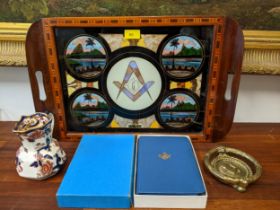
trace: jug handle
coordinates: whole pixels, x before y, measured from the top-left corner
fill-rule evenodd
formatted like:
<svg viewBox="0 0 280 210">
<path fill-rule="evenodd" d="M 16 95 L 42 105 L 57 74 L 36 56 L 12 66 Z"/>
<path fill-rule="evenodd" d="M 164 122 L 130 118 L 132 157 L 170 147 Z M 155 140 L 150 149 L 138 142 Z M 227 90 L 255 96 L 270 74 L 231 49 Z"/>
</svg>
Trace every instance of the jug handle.
<svg viewBox="0 0 280 210">
<path fill-rule="evenodd" d="M 55 120 L 54 115 L 52 113 L 48 113 L 48 116 L 51 121 L 51 133 L 53 133 L 54 126 Z"/>
</svg>

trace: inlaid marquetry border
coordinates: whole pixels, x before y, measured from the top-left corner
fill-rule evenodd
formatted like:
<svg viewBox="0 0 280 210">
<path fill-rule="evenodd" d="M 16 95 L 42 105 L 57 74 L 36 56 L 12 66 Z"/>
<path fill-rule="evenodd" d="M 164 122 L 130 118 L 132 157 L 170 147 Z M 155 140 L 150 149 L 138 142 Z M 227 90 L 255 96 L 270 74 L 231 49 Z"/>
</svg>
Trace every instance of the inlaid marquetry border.
<svg viewBox="0 0 280 210">
<path fill-rule="evenodd" d="M 214 111 L 216 107 L 215 106 L 216 104 L 215 97 L 217 94 L 217 90 L 218 82 L 220 74 L 221 55 L 223 47 L 224 39 L 223 41 L 224 33 L 224 22 L 220 21 L 219 22 L 218 24 L 214 26 L 214 37 L 213 44 L 212 48 L 215 50 L 212 50 L 210 72 L 209 78 L 211 78 L 208 83 L 208 89 L 206 105 L 204 127 L 205 139 L 207 140 L 212 139 L 214 119 L 213 116 Z"/>
<path fill-rule="evenodd" d="M 243 32 L 245 40 L 245 52 L 243 61 L 243 65 L 242 69 L 243 73 L 264 74 L 271 74 L 280 75 L 280 31 L 270 31 L 244 30 Z M 25 45 L 25 40 L 28 29 L 31 24 L 27 23 L 14 23 L 0 22 L 0 66 L 26 66 Z M 103 22 L 99 20 L 99 25 L 103 24 Z"/>
</svg>

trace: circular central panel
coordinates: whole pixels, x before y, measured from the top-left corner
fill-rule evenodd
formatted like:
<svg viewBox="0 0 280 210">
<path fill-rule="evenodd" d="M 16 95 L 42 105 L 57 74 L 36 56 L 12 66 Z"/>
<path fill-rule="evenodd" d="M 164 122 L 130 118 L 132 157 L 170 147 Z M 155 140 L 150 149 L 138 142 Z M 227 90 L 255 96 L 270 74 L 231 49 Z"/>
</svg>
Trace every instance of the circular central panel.
<svg viewBox="0 0 280 210">
<path fill-rule="evenodd" d="M 116 57 L 112 58 L 104 77 L 101 85 L 105 86 L 104 91 L 115 112 L 124 117 L 130 118 L 134 118 L 134 119 L 148 116 L 154 113 L 157 103 L 161 98 L 165 89 L 165 80 L 159 65 L 153 57 L 149 50 L 144 49 L 134 48 L 128 47 L 125 51 L 116 53 Z"/>
<path fill-rule="evenodd" d="M 157 100 L 160 95 L 162 87 L 162 83 L 160 75 L 158 71 L 154 65 L 150 62 L 142 58 L 138 57 L 129 57 L 123 59 L 114 64 L 108 74 L 106 84 L 110 98 L 119 106 L 127 110 L 138 111 L 145 109 L 153 104 Z"/>
</svg>

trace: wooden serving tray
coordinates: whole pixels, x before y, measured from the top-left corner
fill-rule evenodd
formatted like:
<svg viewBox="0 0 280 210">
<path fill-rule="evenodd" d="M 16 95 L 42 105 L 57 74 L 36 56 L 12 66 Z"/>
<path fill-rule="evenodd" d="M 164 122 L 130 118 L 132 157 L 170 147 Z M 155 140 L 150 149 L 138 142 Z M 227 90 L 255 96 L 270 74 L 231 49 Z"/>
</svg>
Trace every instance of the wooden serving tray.
<svg viewBox="0 0 280 210">
<path fill-rule="evenodd" d="M 239 84 L 243 52 L 243 34 L 238 24 L 232 19 L 225 17 L 215 17 L 166 16 L 162 17 L 84 17 L 46 18 L 34 23 L 28 32 L 26 44 L 27 60 L 34 102 L 36 111 L 53 113 L 56 119 L 54 134 L 56 138 L 63 140 L 78 140 L 83 133 L 124 133 L 128 132 L 141 133 L 151 133 L 185 134 L 190 136 L 193 141 L 203 141 L 207 142 L 221 138 L 228 132 L 232 124 L 236 103 Z M 37 78 L 38 72 L 42 73 L 44 88 L 46 99 L 41 98 Z M 123 81 L 117 77 L 125 73 L 111 73 L 120 70 L 124 62 L 127 68 Z M 226 86 L 231 86 L 230 99 L 225 99 Z M 227 84 L 229 73 L 233 74 L 232 84 Z M 125 78 L 133 78 L 133 81 L 126 81 Z"/>
</svg>

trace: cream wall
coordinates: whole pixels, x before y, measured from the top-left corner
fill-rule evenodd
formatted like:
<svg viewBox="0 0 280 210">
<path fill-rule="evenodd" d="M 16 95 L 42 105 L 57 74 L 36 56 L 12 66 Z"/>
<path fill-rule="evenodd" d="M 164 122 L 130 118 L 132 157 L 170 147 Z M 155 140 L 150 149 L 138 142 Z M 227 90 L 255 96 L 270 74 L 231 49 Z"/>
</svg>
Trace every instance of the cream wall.
<svg viewBox="0 0 280 210">
<path fill-rule="evenodd" d="M 271 76 L 249 75 L 242 75 L 238 100 L 234 121 L 237 122 L 280 122 L 280 76 Z M 11 120 L 11 121 L 18 120 L 21 115 L 35 112 L 32 98 L 27 69 L 6 67 L 0 67 L 0 121 L 4 121 Z"/>
</svg>

